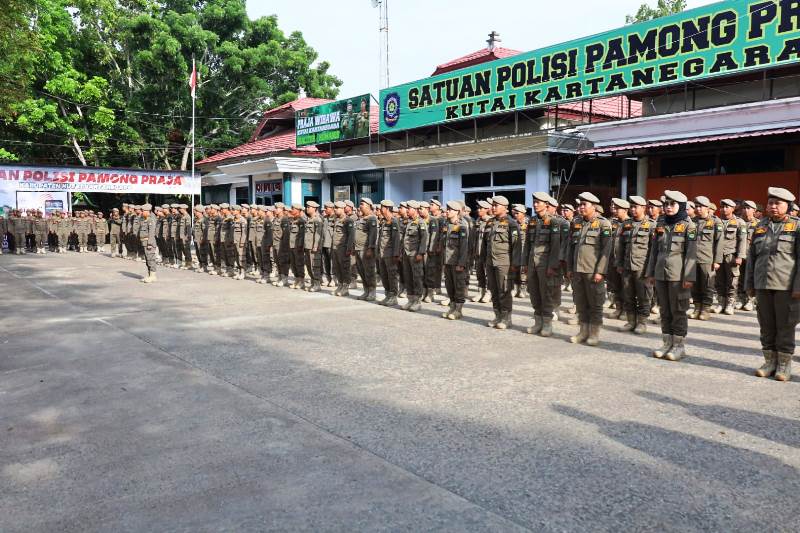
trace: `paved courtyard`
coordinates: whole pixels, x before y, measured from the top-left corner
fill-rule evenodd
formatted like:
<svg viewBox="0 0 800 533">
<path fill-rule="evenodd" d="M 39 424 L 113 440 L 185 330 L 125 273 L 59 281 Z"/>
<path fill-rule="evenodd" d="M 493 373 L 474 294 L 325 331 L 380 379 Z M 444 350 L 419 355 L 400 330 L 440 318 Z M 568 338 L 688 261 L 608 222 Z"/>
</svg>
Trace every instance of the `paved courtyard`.
<svg viewBox="0 0 800 533">
<path fill-rule="evenodd" d="M 141 285 L 144 264 L 90 254 L 0 257 L 0 531 L 460 531 L 800 531 L 800 379 L 784 384 L 751 375 L 761 361 L 754 313 L 743 313 L 690 324 L 689 357 L 681 363 L 654 360 L 646 354 L 660 339 L 655 325 L 644 338 L 614 331 L 623 322 L 607 319 L 600 348 L 570 345 L 566 339 L 577 327 L 560 323 L 551 340 L 525 335 L 530 313 L 528 302 L 516 299 L 514 331 L 491 330 L 482 324 L 491 316 L 491 305 L 467 303 L 463 322 L 439 319 L 443 308 L 428 304 L 417 315 L 323 293 L 315 294 L 161 268 L 158 284 Z"/>
</svg>

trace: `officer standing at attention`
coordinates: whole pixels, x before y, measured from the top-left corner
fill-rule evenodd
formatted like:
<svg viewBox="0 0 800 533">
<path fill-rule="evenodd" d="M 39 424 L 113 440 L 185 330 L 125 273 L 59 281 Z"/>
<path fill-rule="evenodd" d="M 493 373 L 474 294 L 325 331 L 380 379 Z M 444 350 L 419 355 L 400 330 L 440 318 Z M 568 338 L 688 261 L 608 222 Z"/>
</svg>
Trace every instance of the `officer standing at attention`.
<svg viewBox="0 0 800 533">
<path fill-rule="evenodd" d="M 485 238 L 488 234 L 487 227 L 492 218 L 490 214 L 491 204 L 485 200 L 479 200 L 477 203 L 478 218 L 476 222 L 473 241 L 474 243 L 474 258 L 475 272 L 479 290 L 479 296 L 472 300 L 481 303 L 486 303 L 487 286 L 487 282 L 485 262 Z"/>
<path fill-rule="evenodd" d="M 345 212 L 345 203 L 338 200 L 335 204 L 335 222 L 333 227 L 332 248 L 334 272 L 337 282 L 337 287 L 334 292 L 334 296 L 348 296 L 351 279 L 350 258 L 353 252 L 355 239 L 355 235 L 354 224 L 352 218 L 348 217 Z"/>
<path fill-rule="evenodd" d="M 221 232 L 225 261 L 224 269 L 220 274 L 221 277 L 232 277 L 234 268 L 238 258 L 235 247 L 234 224 L 235 217 L 233 213 L 240 206 L 236 205 L 228 206 L 222 210 L 222 228 Z"/>
<path fill-rule="evenodd" d="M 694 201 L 697 213 L 697 217 L 694 221 L 697 227 L 696 260 L 696 281 L 693 286 L 692 295 L 694 302 L 694 310 L 691 316 L 692 319 L 709 320 L 714 295 L 715 273 L 720 268 L 722 247 L 723 228 L 722 223 L 713 213 L 710 200 L 704 196 L 697 196 Z"/>
<path fill-rule="evenodd" d="M 333 232 L 333 227 L 335 223 L 335 216 L 334 211 L 335 207 L 333 202 L 329 201 L 324 203 L 323 224 L 322 264 L 324 274 L 327 280 L 327 286 L 330 287 L 333 283 L 332 256 L 331 251 Z"/>
<path fill-rule="evenodd" d="M 719 305 L 716 312 L 728 315 L 733 315 L 739 276 L 740 276 L 740 268 L 747 254 L 747 226 L 742 220 L 734 215 L 736 204 L 732 199 L 723 199 L 720 203 L 721 207 L 722 239 L 720 244 L 721 248 L 721 257 L 720 268 L 716 276 L 716 288 Z"/>
<path fill-rule="evenodd" d="M 205 218 L 203 205 L 197 204 L 194 208 L 194 221 L 192 233 L 195 247 L 195 253 L 198 263 L 197 271 L 207 271 L 208 267 L 208 258 L 206 249 L 207 245 L 207 226 Z"/>
<path fill-rule="evenodd" d="M 377 281 L 376 268 L 376 250 L 378 242 L 378 221 L 373 211 L 373 203 L 370 198 L 365 197 L 360 200 L 359 209 L 361 216 L 354 223 L 354 247 L 357 269 L 362 280 L 363 294 L 357 299 L 368 301 L 375 301 Z"/>
<path fill-rule="evenodd" d="M 111 213 L 110 222 L 110 235 L 111 257 L 121 256 L 122 230 L 122 222 L 118 208 L 113 208 Z"/>
<path fill-rule="evenodd" d="M 156 281 L 155 244 L 155 219 L 151 216 L 152 204 L 145 204 L 141 206 L 141 219 L 139 224 L 137 237 L 140 246 L 144 251 L 144 257 L 148 273 L 146 277 L 141 280 L 144 283 L 151 283 Z"/>
<path fill-rule="evenodd" d="M 272 226 L 273 242 L 273 254 L 278 273 L 278 277 L 272 286 L 279 286 L 288 287 L 289 283 L 288 278 L 290 262 L 290 257 L 289 238 L 290 226 L 288 218 L 285 211 L 285 204 L 279 202 L 275 204 L 275 212 Z"/>
<path fill-rule="evenodd" d="M 156 220 L 156 243 L 159 257 L 158 261 L 163 262 L 166 257 L 166 227 L 165 229 L 166 215 L 163 207 L 155 206 L 151 216 L 155 216 Z"/>
<path fill-rule="evenodd" d="M 263 220 L 264 231 L 261 243 L 261 255 L 262 259 L 261 266 L 261 277 L 257 282 L 261 284 L 271 283 L 271 277 L 273 266 L 272 254 L 273 236 L 274 206 L 266 206 L 264 210 L 264 222 Z"/>
<path fill-rule="evenodd" d="M 385 293 L 384 299 L 379 304 L 386 306 L 397 305 L 397 297 L 399 289 L 398 268 L 401 262 L 402 246 L 402 238 L 399 218 L 394 212 L 394 203 L 390 200 L 383 200 L 380 205 L 383 218 L 383 222 L 380 226 L 378 252 L 379 258 L 380 274 Z"/>
<path fill-rule="evenodd" d="M 179 216 L 180 218 L 179 231 L 177 243 L 180 248 L 180 256 L 183 261 L 183 266 L 179 265 L 182 270 L 188 270 L 192 268 L 191 242 L 192 240 L 192 218 L 188 211 L 190 207 L 186 204 L 179 204 Z"/>
<path fill-rule="evenodd" d="M 512 216 L 519 226 L 520 236 L 523 246 L 523 255 L 524 253 L 524 239 L 527 232 L 529 217 L 528 219 L 526 206 L 522 204 L 512 204 Z M 514 295 L 515 298 L 521 298 L 528 297 L 527 284 L 527 277 L 525 273 L 524 263 L 514 274 L 513 281 L 515 290 Z"/>
<path fill-rule="evenodd" d="M 461 204 L 455 200 L 447 203 L 446 221 L 442 227 L 442 244 L 444 251 L 445 285 L 449 301 L 449 308 L 447 312 L 442 313 L 442 317 L 452 320 L 462 319 L 462 313 L 467 291 L 467 265 L 469 258 L 469 226 L 461 216 Z"/>
<path fill-rule="evenodd" d="M 648 283 L 655 286 L 660 309 L 662 337 L 663 345 L 652 352 L 653 357 L 676 361 L 681 360 L 685 354 L 684 341 L 688 331 L 688 321 L 687 314 L 692 287 L 698 272 L 696 267 L 697 227 L 686 213 L 687 198 L 682 192 L 666 190 L 664 194 L 664 219 L 657 225 L 647 269 Z"/>
<path fill-rule="evenodd" d="M 747 263 L 745 287 L 749 296 L 756 298 L 760 337 L 765 363 L 755 372 L 758 377 L 773 377 L 779 381 L 789 381 L 791 377 L 791 363 L 795 348 L 795 329 L 800 319 L 800 219 L 787 214 L 796 197 L 786 189 L 769 187 L 765 217 L 758 224 L 754 232 Z"/>
<path fill-rule="evenodd" d="M 105 250 L 105 241 L 109 231 L 108 220 L 104 218 L 103 212 L 98 211 L 94 226 L 94 230 L 96 241 L 97 252 L 102 254 Z"/>
<path fill-rule="evenodd" d="M 430 211 L 431 206 L 427 201 L 419 202 L 420 206 L 419 210 L 420 218 L 428 227 L 428 247 L 426 252 L 424 272 L 424 287 L 422 301 L 428 303 L 436 303 L 436 294 L 441 293 L 442 261 L 442 237 L 441 230 L 446 222 L 438 216 L 433 216 Z"/>
<path fill-rule="evenodd" d="M 252 205 L 250 211 L 250 216 L 248 220 L 248 231 L 247 254 L 250 260 L 248 273 L 260 279 L 259 271 L 262 260 L 261 255 L 261 244 L 264 232 L 263 216 L 265 212 L 264 206 Z"/>
<path fill-rule="evenodd" d="M 753 235 L 759 221 L 755 216 L 757 207 L 754 201 L 747 200 L 741 203 L 741 217 L 747 229 L 747 248 L 749 251 Z M 748 296 L 745 287 L 745 275 L 747 258 L 743 258 L 743 263 L 740 267 L 740 272 L 739 281 L 737 289 L 738 297 L 738 301 L 735 308 L 738 310 L 750 311 L 754 310 L 754 306 L 753 299 Z"/>
<path fill-rule="evenodd" d="M 616 259 L 618 251 L 622 229 L 629 217 L 630 204 L 627 200 L 618 198 L 612 198 L 611 207 L 611 211 L 613 215 L 610 221 L 612 226 L 612 246 L 606 282 L 611 302 L 610 307 L 615 309 L 610 318 L 619 319 L 624 312 L 624 303 L 622 278 L 616 267 L 617 262 Z"/>
<path fill-rule="evenodd" d="M 522 238 L 517 222 L 508 214 L 509 202 L 505 196 L 496 196 L 492 199 L 492 213 L 494 218 L 486 225 L 489 229 L 485 239 L 486 248 L 485 263 L 487 270 L 487 277 L 488 287 L 491 293 L 494 315 L 494 319 L 488 322 L 487 326 L 502 330 L 512 327 L 513 296 L 512 298 L 513 276 L 522 264 Z"/>
<path fill-rule="evenodd" d="M 235 254 L 237 270 L 234 279 L 241 280 L 245 280 L 245 271 L 247 260 L 248 227 L 247 216 L 250 210 L 241 208 L 243 206 L 233 206 L 234 213 L 233 230 L 235 249 Z"/>
<path fill-rule="evenodd" d="M 415 312 L 421 309 L 421 300 L 424 289 L 424 262 L 428 247 L 429 238 L 428 231 L 428 225 L 419 217 L 419 202 L 412 200 L 407 202 L 408 221 L 404 232 L 403 245 L 404 250 L 403 261 L 404 280 L 408 297 L 407 303 L 403 306 L 403 310 Z"/>
<path fill-rule="evenodd" d="M 222 243 L 222 221 L 221 212 L 223 207 L 228 205 L 224 203 L 222 204 L 211 204 L 209 218 L 209 237 L 212 254 L 212 258 L 210 262 L 211 268 L 209 274 L 213 276 L 222 274 L 222 264 L 224 256 L 224 249 Z"/>
<path fill-rule="evenodd" d="M 305 219 L 303 216 L 303 206 L 299 203 L 292 203 L 289 220 L 289 230 L 288 245 L 290 253 L 290 261 L 292 273 L 294 277 L 294 281 L 290 288 L 295 289 L 305 289 L 304 241 Z"/>
<path fill-rule="evenodd" d="M 306 220 L 304 234 L 304 245 L 305 265 L 311 280 L 310 288 L 305 289 L 309 292 L 319 292 L 321 289 L 322 265 L 322 258 L 321 253 L 324 236 L 324 223 L 318 212 L 319 204 L 314 201 L 306 201 Z"/>
<path fill-rule="evenodd" d="M 599 344 L 599 335 L 603 320 L 603 304 L 605 299 L 604 274 L 607 270 L 612 244 L 611 223 L 597 212 L 600 201 L 593 193 L 585 192 L 578 195 L 580 219 L 573 222 L 571 229 L 571 238 L 568 256 L 568 275 L 571 279 L 580 327 L 579 333 L 570 338 L 570 342 L 595 346 Z"/>
<path fill-rule="evenodd" d="M 631 217 L 623 223 L 618 249 L 616 267 L 621 276 L 623 291 L 623 306 L 627 321 L 620 331 L 632 331 L 637 334 L 646 334 L 646 323 L 650 313 L 653 289 L 646 281 L 646 270 L 649 257 L 651 240 L 656 228 L 656 223 L 646 215 L 646 200 L 639 196 L 631 196 L 629 200 L 630 204 Z"/>
<path fill-rule="evenodd" d="M 527 275 L 527 290 L 534 313 L 534 324 L 527 328 L 527 333 L 550 337 L 552 333 L 553 313 L 558 303 L 554 289 L 560 290 L 560 280 L 562 225 L 549 211 L 550 195 L 544 192 L 534 192 L 533 197 L 533 207 L 534 215 L 528 221 L 523 249 L 523 267 Z"/>
</svg>

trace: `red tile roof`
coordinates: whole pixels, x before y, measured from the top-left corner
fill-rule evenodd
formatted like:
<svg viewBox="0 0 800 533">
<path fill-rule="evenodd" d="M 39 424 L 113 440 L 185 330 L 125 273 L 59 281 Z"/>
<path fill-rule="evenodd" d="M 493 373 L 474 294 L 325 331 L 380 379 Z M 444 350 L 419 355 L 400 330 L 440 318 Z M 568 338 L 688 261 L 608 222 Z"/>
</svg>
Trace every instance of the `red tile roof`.
<svg viewBox="0 0 800 533">
<path fill-rule="evenodd" d="M 514 56 L 523 52 L 515 50 L 499 47 L 495 47 L 492 51 L 487 48 L 484 48 L 461 57 L 445 63 L 438 65 L 432 75 L 436 75 L 447 72 L 503 58 Z"/>
<path fill-rule="evenodd" d="M 316 98 L 304 97 L 284 104 L 266 111 L 258 125 L 251 136 L 250 141 L 255 141 L 260 136 L 263 129 L 267 122 L 271 119 L 294 119 L 294 113 L 301 110 L 331 102 L 333 100 Z"/>
<path fill-rule="evenodd" d="M 213 163 L 219 163 L 227 160 L 240 159 L 246 157 L 259 156 L 268 157 L 272 154 L 283 152 L 287 152 L 291 155 L 306 157 L 327 157 L 329 153 L 318 150 L 315 146 L 296 147 L 295 138 L 295 131 L 292 129 L 272 135 L 263 139 L 252 141 L 226 151 L 213 155 L 198 162 L 197 165 L 205 165 Z"/>
</svg>

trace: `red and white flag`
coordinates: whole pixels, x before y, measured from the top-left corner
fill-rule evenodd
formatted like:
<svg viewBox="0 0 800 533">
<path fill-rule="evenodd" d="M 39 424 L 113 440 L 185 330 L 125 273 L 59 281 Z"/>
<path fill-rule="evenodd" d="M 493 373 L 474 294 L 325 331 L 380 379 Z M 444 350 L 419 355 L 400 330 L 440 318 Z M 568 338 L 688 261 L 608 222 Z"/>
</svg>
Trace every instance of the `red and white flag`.
<svg viewBox="0 0 800 533">
<path fill-rule="evenodd" d="M 191 94 L 192 98 L 196 98 L 197 77 L 197 73 L 195 61 L 193 58 L 192 68 L 192 72 L 189 78 L 189 85 L 191 90 Z"/>
</svg>

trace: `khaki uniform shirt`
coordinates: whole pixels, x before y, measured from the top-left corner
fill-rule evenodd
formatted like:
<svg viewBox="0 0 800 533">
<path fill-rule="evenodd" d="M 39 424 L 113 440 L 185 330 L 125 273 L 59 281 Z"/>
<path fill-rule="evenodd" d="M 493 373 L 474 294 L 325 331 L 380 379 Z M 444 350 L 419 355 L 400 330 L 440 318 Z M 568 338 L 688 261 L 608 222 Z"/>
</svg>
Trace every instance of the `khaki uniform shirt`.
<svg viewBox="0 0 800 533">
<path fill-rule="evenodd" d="M 362 252 L 370 249 L 374 252 L 377 246 L 378 236 L 378 221 L 376 215 L 372 215 L 358 219 L 354 222 L 355 238 L 354 245 L 356 251 Z"/>
<path fill-rule="evenodd" d="M 488 233 L 485 237 L 486 254 L 485 259 L 489 266 L 522 266 L 522 258 L 523 244 L 518 223 L 512 218 L 507 216 L 501 219 L 495 218 L 487 223 Z"/>
<path fill-rule="evenodd" d="M 573 221 L 571 228 L 570 245 L 568 255 L 568 268 L 570 272 L 584 274 L 605 274 L 608 267 L 612 244 L 612 227 L 610 222 L 602 216 L 597 215 L 591 220 L 586 220 L 582 218 Z"/>
<path fill-rule="evenodd" d="M 423 219 L 419 218 L 409 220 L 404 233 L 403 242 L 403 248 L 405 253 L 410 257 L 418 255 L 425 255 L 427 252 L 429 239 L 428 230 L 428 225 Z"/>
<path fill-rule="evenodd" d="M 444 253 L 444 264 L 466 267 L 469 259 L 469 227 L 468 222 L 462 219 L 460 223 L 454 224 L 447 222 L 442 226 L 441 237 L 440 241 L 443 247 Z"/>
<path fill-rule="evenodd" d="M 561 250 L 562 225 L 557 219 L 548 215 L 541 217 L 534 215 L 527 224 L 523 254 L 524 258 L 524 263 L 528 268 L 551 269 L 556 269 L 560 266 Z"/>
<path fill-rule="evenodd" d="M 384 221 L 379 228 L 379 255 L 383 258 L 396 258 L 400 257 L 402 250 L 402 243 L 400 222 L 397 217 L 393 217 L 390 222 Z"/>
<path fill-rule="evenodd" d="M 722 249 L 720 245 L 723 235 L 723 228 L 722 223 L 718 217 L 712 215 L 708 219 L 695 218 L 695 222 L 697 230 L 697 264 L 709 264 L 722 262 Z"/>
<path fill-rule="evenodd" d="M 640 222 L 630 218 L 626 220 L 622 227 L 615 267 L 645 275 L 650 252 L 652 237 L 656 229 L 656 223 L 646 215 Z"/>
<path fill-rule="evenodd" d="M 723 260 L 736 259 L 736 258 L 745 259 L 747 255 L 747 228 L 745 222 L 735 216 L 728 219 L 721 219 L 722 228 L 721 253 Z"/>
<path fill-rule="evenodd" d="M 318 214 L 306 220 L 304 236 L 304 249 L 316 254 L 321 250 L 324 237 L 324 221 Z"/>
<path fill-rule="evenodd" d="M 745 289 L 750 290 L 772 290 L 800 292 L 800 223 L 800 218 L 788 216 L 783 221 L 775 222 L 768 218 L 759 221 L 754 231 L 750 247 L 745 276 Z"/>
<path fill-rule="evenodd" d="M 651 252 L 646 275 L 659 281 L 678 282 L 694 282 L 696 278 L 696 257 L 698 238 L 698 232 L 696 224 L 689 217 L 670 225 L 664 220 L 658 224 L 653 238 Z"/>
</svg>

